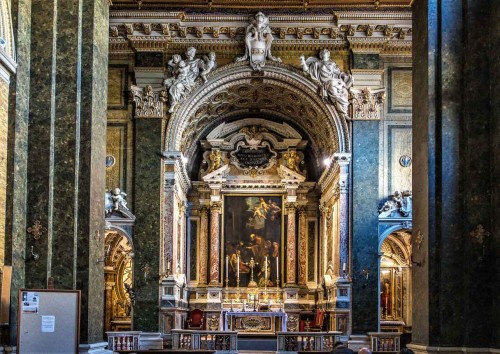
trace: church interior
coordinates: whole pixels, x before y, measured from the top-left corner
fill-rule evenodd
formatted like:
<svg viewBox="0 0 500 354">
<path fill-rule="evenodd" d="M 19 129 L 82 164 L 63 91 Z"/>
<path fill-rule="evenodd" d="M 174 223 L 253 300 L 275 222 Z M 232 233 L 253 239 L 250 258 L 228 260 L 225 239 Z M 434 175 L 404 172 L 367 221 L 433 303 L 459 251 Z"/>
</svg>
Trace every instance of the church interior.
<svg viewBox="0 0 500 354">
<path fill-rule="evenodd" d="M 375 353 L 396 353 L 405 346 L 417 353 L 500 353 L 500 108 L 499 1 L 483 0 L 0 0 L 0 353 L 91 353 L 186 352 L 235 354 L 239 352 L 329 353 L 339 341 L 355 351 L 365 346 Z M 66 297 L 77 299 L 74 313 L 64 307 Z M 66 334 L 64 318 L 73 334 Z"/>
</svg>

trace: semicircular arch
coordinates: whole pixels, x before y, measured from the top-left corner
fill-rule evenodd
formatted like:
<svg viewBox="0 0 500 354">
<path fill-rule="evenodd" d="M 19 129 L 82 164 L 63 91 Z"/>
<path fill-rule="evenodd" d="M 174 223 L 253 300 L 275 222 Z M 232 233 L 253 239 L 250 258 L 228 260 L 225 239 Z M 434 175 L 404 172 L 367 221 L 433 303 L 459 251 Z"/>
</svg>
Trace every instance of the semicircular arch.
<svg viewBox="0 0 500 354">
<path fill-rule="evenodd" d="M 255 72 L 245 63 L 234 63 L 219 68 L 213 72 L 206 83 L 195 86 L 186 100 L 180 104 L 170 118 L 166 130 L 164 147 L 166 151 L 180 151 L 191 160 L 196 155 L 198 147 L 197 141 L 204 138 L 212 128 L 222 123 L 248 117 L 258 117 L 287 123 L 297 127 L 305 133 L 316 159 L 316 164 L 320 166 L 322 157 L 329 157 L 338 152 L 350 152 L 350 145 L 346 120 L 340 116 L 332 105 L 326 103 L 318 94 L 318 86 L 297 69 L 288 65 L 271 63 L 262 72 Z"/>
</svg>

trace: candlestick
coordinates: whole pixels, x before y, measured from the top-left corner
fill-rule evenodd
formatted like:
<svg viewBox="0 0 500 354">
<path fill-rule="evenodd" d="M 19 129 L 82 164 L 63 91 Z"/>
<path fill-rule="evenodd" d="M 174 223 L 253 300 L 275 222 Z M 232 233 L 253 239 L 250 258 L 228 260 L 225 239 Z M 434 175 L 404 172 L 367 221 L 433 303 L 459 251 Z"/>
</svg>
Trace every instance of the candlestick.
<svg viewBox="0 0 500 354">
<path fill-rule="evenodd" d="M 265 275 L 264 273 L 265 277 L 265 282 L 267 285 L 267 264 L 268 258 L 269 257 L 265 256 L 265 266 L 264 264 L 265 270 Z"/>
<path fill-rule="evenodd" d="M 229 261 L 229 257 L 227 254 L 226 259 L 226 277 L 228 277 Z"/>
<path fill-rule="evenodd" d="M 238 254 L 237 259 L 237 278 L 239 278 L 239 269 L 240 257 Z"/>
<path fill-rule="evenodd" d="M 279 257 L 276 257 L 276 287 L 279 287 Z"/>
</svg>

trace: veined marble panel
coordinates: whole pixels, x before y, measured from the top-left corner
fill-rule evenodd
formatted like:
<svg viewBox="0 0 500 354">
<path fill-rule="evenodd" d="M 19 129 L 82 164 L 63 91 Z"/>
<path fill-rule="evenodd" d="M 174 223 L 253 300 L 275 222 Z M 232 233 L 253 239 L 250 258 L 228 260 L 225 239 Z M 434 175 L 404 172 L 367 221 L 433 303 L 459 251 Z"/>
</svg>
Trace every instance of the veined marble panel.
<svg viewBox="0 0 500 354">
<path fill-rule="evenodd" d="M 106 150 L 106 189 L 109 190 L 118 187 L 121 189 L 126 191 L 125 177 L 127 136 L 127 125 L 122 124 L 118 125 L 108 125 L 107 129 Z"/>
<path fill-rule="evenodd" d="M 127 67 L 123 66 L 111 66 L 110 64 L 108 74 L 108 109 L 126 109 L 127 107 L 126 87 L 127 83 Z"/>
<path fill-rule="evenodd" d="M 411 68 L 398 67 L 389 69 L 389 75 L 388 79 L 389 87 L 389 105 L 388 107 L 389 113 L 404 113 L 411 112 L 412 106 L 412 72 Z"/>
<path fill-rule="evenodd" d="M 412 190 L 412 163 L 411 159 L 412 155 L 412 131 L 411 126 L 388 126 L 389 150 L 389 184 L 391 192 L 397 191 Z"/>
</svg>

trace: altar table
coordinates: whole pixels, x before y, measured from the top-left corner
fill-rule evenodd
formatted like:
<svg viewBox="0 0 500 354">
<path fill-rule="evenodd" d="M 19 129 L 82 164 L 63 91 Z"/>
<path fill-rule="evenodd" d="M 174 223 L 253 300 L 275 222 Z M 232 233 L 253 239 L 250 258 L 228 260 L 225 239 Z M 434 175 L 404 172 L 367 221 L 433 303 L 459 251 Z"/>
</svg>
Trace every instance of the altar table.
<svg viewBox="0 0 500 354">
<path fill-rule="evenodd" d="M 278 331 L 286 332 L 287 328 L 287 313 L 282 311 L 277 312 L 269 311 L 262 312 L 256 311 L 228 311 L 224 313 L 224 331 L 236 331 L 246 333 L 274 333 Z"/>
</svg>

